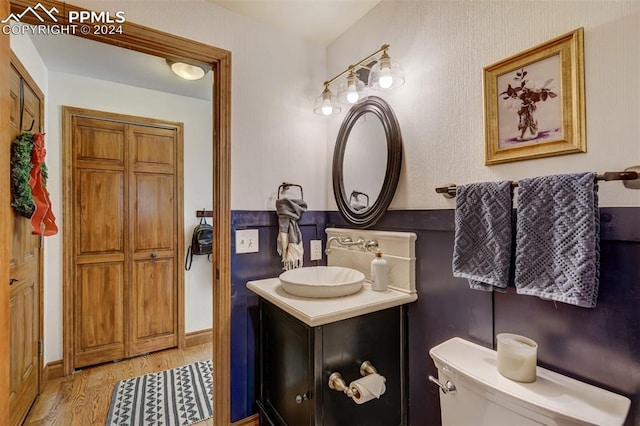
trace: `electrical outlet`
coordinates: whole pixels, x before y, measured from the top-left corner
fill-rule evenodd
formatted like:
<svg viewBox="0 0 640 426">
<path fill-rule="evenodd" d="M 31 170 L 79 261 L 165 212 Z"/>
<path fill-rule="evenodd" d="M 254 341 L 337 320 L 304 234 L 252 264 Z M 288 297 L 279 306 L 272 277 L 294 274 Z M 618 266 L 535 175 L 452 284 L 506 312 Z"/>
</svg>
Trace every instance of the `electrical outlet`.
<svg viewBox="0 0 640 426">
<path fill-rule="evenodd" d="M 310 243 L 310 259 L 311 261 L 320 260 L 322 259 L 322 240 L 311 240 Z"/>
<path fill-rule="evenodd" d="M 235 232 L 236 254 L 254 253 L 259 251 L 259 229 L 246 229 L 244 230 L 236 230 Z"/>
</svg>

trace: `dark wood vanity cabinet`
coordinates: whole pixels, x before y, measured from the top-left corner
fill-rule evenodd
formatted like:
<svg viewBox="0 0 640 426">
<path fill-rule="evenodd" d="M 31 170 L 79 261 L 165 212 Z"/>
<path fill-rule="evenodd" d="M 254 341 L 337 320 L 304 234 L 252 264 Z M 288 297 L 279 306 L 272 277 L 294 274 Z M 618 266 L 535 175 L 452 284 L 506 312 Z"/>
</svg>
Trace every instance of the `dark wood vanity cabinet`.
<svg viewBox="0 0 640 426">
<path fill-rule="evenodd" d="M 394 426 L 407 424 L 407 396 L 406 367 L 406 309 L 401 306 L 315 327 L 310 327 L 269 302 L 261 298 L 259 303 L 260 311 L 259 356 L 259 387 L 257 404 L 260 412 L 261 425 L 290 426 Z M 359 371 L 361 363 L 369 360 L 386 380 L 386 391 L 381 397 L 359 405 L 342 393 L 328 388 L 328 376 L 335 371 L 340 372 L 346 384 L 361 377 Z"/>
</svg>

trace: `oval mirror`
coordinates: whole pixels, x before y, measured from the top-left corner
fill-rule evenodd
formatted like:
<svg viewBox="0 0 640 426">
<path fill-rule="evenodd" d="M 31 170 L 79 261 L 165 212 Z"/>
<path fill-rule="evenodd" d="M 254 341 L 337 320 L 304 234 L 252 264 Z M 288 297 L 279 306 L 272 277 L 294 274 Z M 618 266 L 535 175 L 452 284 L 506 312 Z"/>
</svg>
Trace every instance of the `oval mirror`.
<svg viewBox="0 0 640 426">
<path fill-rule="evenodd" d="M 402 159 L 402 142 L 400 130 L 396 117 L 389 105 L 379 97 L 371 96 L 350 109 L 342 124 L 337 137 L 333 161 L 333 189 L 338 207 L 347 222 L 358 227 L 366 227 L 374 225 L 385 213 L 394 196 L 400 174 Z"/>
</svg>

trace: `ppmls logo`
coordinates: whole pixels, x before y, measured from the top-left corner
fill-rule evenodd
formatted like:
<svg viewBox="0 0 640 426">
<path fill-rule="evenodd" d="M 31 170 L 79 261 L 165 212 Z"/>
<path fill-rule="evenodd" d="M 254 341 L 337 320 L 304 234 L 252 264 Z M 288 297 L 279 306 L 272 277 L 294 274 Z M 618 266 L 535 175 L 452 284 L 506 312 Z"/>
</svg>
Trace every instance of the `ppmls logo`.
<svg viewBox="0 0 640 426">
<path fill-rule="evenodd" d="M 43 23 L 45 22 L 44 16 L 48 17 L 52 21 L 58 23 L 57 19 L 54 14 L 58 14 L 59 10 L 55 7 L 48 9 L 39 3 L 33 7 L 29 6 L 22 13 L 15 15 L 17 14 L 12 13 L 6 18 L 0 22 L 4 24 L 8 23 L 10 20 L 14 20 L 20 22 L 25 15 L 30 14 Z"/>
<path fill-rule="evenodd" d="M 106 35 L 123 34 L 123 24 L 126 20 L 125 11 L 102 11 L 70 10 L 65 22 L 59 24 L 60 12 L 55 6 L 48 9 L 39 2 L 33 7 L 29 6 L 19 14 L 12 13 L 0 22 L 2 26 L 2 33 L 6 35 L 50 35 L 67 34 L 98 35 L 102 36 Z M 36 24 L 27 24 L 22 22 L 23 19 L 29 22 L 33 22 L 35 17 Z"/>
</svg>

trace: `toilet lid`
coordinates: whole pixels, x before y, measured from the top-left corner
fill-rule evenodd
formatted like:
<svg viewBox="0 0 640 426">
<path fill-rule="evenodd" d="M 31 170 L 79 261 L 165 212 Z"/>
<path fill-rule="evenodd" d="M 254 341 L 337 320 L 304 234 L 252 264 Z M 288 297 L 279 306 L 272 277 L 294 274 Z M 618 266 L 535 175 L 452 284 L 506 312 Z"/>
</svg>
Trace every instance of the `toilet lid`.
<svg viewBox="0 0 640 426">
<path fill-rule="evenodd" d="M 436 346 L 429 351 L 430 355 L 439 370 L 446 369 L 446 373 L 455 382 L 470 381 L 506 398 L 514 398 L 520 403 L 527 404 L 531 410 L 544 411 L 548 415 L 580 421 L 581 423 L 599 425 L 623 425 L 630 406 L 630 400 L 625 397 L 537 366 L 537 380 L 532 383 L 515 382 L 502 376 L 497 370 L 496 352 L 492 350 L 457 337 L 455 337 Z"/>
</svg>

